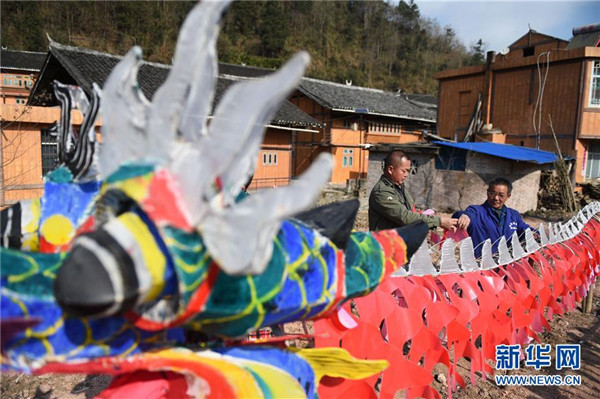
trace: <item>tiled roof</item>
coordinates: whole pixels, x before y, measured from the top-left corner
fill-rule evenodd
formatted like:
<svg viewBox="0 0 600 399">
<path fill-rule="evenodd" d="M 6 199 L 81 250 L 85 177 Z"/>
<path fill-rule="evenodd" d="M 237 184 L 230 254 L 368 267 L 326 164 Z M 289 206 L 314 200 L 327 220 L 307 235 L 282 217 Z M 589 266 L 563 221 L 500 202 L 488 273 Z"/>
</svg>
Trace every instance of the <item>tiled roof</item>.
<svg viewBox="0 0 600 399">
<path fill-rule="evenodd" d="M 37 52 L 21 51 L 1 49 L 0 58 L 0 64 L 2 68 L 13 69 L 19 69 L 21 70 L 39 72 L 42 68 L 46 57 L 46 53 Z"/>
<path fill-rule="evenodd" d="M 273 69 L 269 69 L 250 66 L 243 65 L 239 65 L 224 63 L 219 63 L 218 69 L 220 75 L 226 75 L 246 77 L 263 77 L 275 71 Z"/>
<path fill-rule="evenodd" d="M 60 64 L 74 80 L 76 84 L 83 88 L 87 93 L 91 92 L 92 82 L 96 83 L 102 87 L 112 70 L 122 57 L 85 49 L 63 45 L 52 41 L 50 47 L 50 53 Z M 155 63 L 143 62 L 138 73 L 138 82 L 145 96 L 150 99 L 167 78 L 171 66 Z M 323 125 L 286 100 L 270 122 L 278 125 L 312 127 L 318 127 Z M 230 77 L 219 77 L 215 97 L 215 102 L 219 101 L 225 90 L 235 80 Z M 43 87 L 38 87 L 38 83 L 44 86 L 52 83 L 42 75 L 33 90 L 32 98 L 49 88 Z"/>
<path fill-rule="evenodd" d="M 282 103 L 280 108 L 274 116 L 271 123 L 278 125 L 284 125 L 314 127 L 321 127 L 322 124 L 307 114 L 299 108 L 287 100 Z M 247 79 L 249 78 L 230 76 L 219 76 L 215 93 L 215 100 L 213 104 L 217 104 L 225 93 L 229 86 L 236 82 Z"/>
<path fill-rule="evenodd" d="M 378 113 L 393 116 L 419 119 L 434 122 L 436 118 L 437 100 L 435 96 L 424 94 L 411 94 L 403 93 L 399 94 L 373 89 L 355 86 L 350 86 L 327 81 L 308 78 L 304 78 L 299 89 L 305 94 L 321 104 L 331 109 L 335 108 L 352 110 L 359 109 L 359 113 L 367 108 L 370 113 Z M 274 70 L 249 66 L 219 63 L 219 73 L 239 77 L 258 77 L 267 75 L 275 71 Z M 410 106 L 415 106 L 419 109 Z"/>
<path fill-rule="evenodd" d="M 583 47 L 597 47 L 600 43 L 600 29 L 599 31 L 595 31 L 578 34 L 572 37 L 565 49 L 573 49 Z"/>
<path fill-rule="evenodd" d="M 345 110 L 357 113 L 381 115 L 400 118 L 432 122 L 436 121 L 436 111 L 430 107 L 420 106 L 417 102 L 407 100 L 406 95 L 402 93 L 395 93 L 374 89 L 347 85 L 309 78 L 304 78 L 300 85 L 299 90 L 304 94 L 326 108 L 340 110 Z"/>
</svg>

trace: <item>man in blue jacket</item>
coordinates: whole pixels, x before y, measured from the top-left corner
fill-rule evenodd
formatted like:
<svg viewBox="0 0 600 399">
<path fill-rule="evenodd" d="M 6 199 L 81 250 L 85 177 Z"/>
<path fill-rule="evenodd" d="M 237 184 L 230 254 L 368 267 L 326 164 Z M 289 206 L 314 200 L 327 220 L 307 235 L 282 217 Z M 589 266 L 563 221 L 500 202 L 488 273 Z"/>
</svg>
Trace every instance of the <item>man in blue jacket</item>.
<svg viewBox="0 0 600 399">
<path fill-rule="evenodd" d="M 492 249 L 493 253 L 497 252 L 498 243 L 500 238 L 504 235 L 508 241 L 516 230 L 519 237 L 528 228 L 533 229 L 527 224 L 523 220 L 518 211 L 505 206 L 505 202 L 511 197 L 512 185 L 506 178 L 496 178 L 489 183 L 486 202 L 481 205 L 471 205 L 464 211 L 459 211 L 452 215 L 453 218 L 458 218 L 457 228 L 466 229 L 472 239 L 475 250 L 475 256 L 480 258 L 483 245 L 479 245 L 489 238 L 493 244 Z"/>
</svg>

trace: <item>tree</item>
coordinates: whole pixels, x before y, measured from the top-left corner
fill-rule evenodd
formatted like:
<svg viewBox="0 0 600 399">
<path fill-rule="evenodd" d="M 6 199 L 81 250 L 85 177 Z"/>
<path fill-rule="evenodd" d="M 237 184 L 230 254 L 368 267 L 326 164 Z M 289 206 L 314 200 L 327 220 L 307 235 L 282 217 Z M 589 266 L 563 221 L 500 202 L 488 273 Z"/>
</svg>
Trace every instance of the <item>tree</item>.
<svg viewBox="0 0 600 399">
<path fill-rule="evenodd" d="M 479 65 L 484 63 L 485 61 L 485 44 L 481 38 L 475 43 L 476 44 L 471 45 L 471 52 L 470 50 L 471 58 L 469 64 L 472 65 Z"/>
<path fill-rule="evenodd" d="M 259 29 L 261 41 L 260 42 L 262 55 L 268 57 L 277 57 L 281 55 L 283 49 L 284 49 L 286 40 L 289 34 L 287 19 L 287 17 L 283 11 L 281 2 L 268 1 L 267 2 L 262 15 L 262 20 Z"/>
</svg>

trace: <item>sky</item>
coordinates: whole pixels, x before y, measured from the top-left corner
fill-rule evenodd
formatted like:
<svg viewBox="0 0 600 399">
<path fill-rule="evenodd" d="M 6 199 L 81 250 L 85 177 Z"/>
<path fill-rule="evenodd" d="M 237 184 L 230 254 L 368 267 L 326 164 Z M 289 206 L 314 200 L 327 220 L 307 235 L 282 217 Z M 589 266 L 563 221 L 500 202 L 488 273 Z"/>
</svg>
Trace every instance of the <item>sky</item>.
<svg viewBox="0 0 600 399">
<path fill-rule="evenodd" d="M 535 31 L 569 41 L 572 36 L 572 28 L 600 22 L 600 1 L 557 0 L 511 1 L 498 0 L 486 1 L 443 0 L 415 0 L 422 17 L 436 19 L 442 27 L 451 26 L 465 46 L 469 48 L 481 38 L 485 45 L 486 50 L 499 52 L 527 33 L 530 27 Z"/>
</svg>

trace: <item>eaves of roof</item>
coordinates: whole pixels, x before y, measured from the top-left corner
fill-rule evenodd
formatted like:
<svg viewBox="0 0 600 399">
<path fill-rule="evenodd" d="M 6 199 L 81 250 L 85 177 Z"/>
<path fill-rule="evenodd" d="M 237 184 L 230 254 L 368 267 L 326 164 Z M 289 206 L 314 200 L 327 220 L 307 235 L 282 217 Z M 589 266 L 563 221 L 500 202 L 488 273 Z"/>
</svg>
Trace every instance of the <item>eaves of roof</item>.
<svg viewBox="0 0 600 399">
<path fill-rule="evenodd" d="M 335 111 L 350 112 L 360 114 L 383 116 L 435 123 L 436 119 L 436 111 L 429 106 L 421 106 L 405 99 L 403 95 L 370 88 L 346 85 L 309 78 L 303 78 L 298 90 L 305 95 L 325 108 Z"/>
<path fill-rule="evenodd" d="M 102 86 L 113 69 L 122 58 L 118 56 L 91 50 L 68 46 L 51 41 L 50 46 L 50 51 L 43 70 L 40 76 L 42 76 L 50 57 L 53 56 L 56 60 L 75 81 L 81 87 L 89 94 L 94 82 Z M 167 65 L 148 62 L 142 62 L 138 72 L 138 82 L 145 96 L 150 99 L 166 79 L 171 67 Z M 323 127 L 321 123 L 310 116 L 286 100 L 276 112 L 271 123 L 286 126 Z M 251 78 L 229 77 L 218 77 L 214 102 L 218 102 L 226 89 L 232 82 Z M 36 92 L 39 79 L 31 93 Z"/>
</svg>

